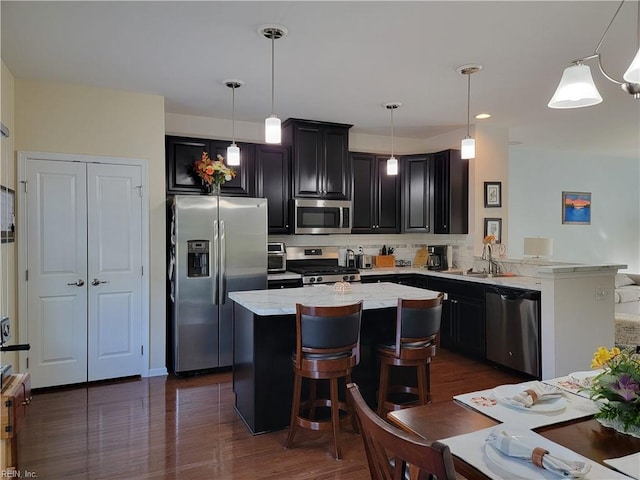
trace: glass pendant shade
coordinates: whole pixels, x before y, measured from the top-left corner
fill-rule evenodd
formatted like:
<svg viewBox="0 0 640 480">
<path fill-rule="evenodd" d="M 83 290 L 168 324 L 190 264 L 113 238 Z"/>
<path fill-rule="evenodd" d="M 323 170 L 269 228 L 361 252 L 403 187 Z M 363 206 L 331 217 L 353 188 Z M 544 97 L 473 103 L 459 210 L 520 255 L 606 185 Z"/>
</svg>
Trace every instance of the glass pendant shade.
<svg viewBox="0 0 640 480">
<path fill-rule="evenodd" d="M 471 159 L 475 158 L 475 138 L 467 137 L 462 140 L 461 145 L 461 159 Z"/>
<path fill-rule="evenodd" d="M 556 109 L 564 109 L 585 107 L 600 104 L 603 100 L 594 83 L 589 66 L 582 64 L 576 64 L 565 68 L 559 85 L 555 93 L 549 102 L 548 107 Z"/>
<path fill-rule="evenodd" d="M 640 47 L 637 53 L 631 64 L 623 76 L 624 80 L 630 83 L 640 84 Z"/>
<path fill-rule="evenodd" d="M 240 165 L 240 150 L 238 146 L 234 143 L 227 147 L 227 165 L 231 166 L 235 166 Z"/>
<path fill-rule="evenodd" d="M 276 115 L 272 115 L 265 120 L 265 142 L 269 144 L 281 144 L 281 121 Z"/>
<path fill-rule="evenodd" d="M 398 160 L 393 156 L 387 160 L 386 167 L 387 175 L 397 175 L 398 173 Z"/>
</svg>

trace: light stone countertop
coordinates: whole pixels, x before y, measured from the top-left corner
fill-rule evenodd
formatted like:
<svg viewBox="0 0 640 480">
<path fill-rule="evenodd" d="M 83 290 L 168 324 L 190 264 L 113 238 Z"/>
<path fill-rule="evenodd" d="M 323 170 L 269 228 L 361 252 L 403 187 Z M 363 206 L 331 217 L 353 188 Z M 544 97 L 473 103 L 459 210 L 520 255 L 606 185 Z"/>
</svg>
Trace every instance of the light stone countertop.
<svg viewBox="0 0 640 480">
<path fill-rule="evenodd" d="M 392 283 L 382 282 L 369 284 L 351 283 L 352 291 L 348 293 L 337 293 L 333 291 L 333 284 L 327 284 L 285 289 L 229 292 L 229 298 L 257 315 L 265 316 L 295 314 L 295 303 L 317 306 L 337 306 L 351 304 L 363 300 L 363 310 L 397 307 L 398 298 L 425 299 L 435 298 L 439 292 Z"/>
<path fill-rule="evenodd" d="M 404 267 L 388 267 L 384 268 L 360 269 L 360 277 L 386 275 L 413 274 L 436 277 L 454 280 L 477 282 L 489 285 L 495 285 L 516 288 L 521 288 L 541 291 L 541 278 L 537 277 L 519 275 L 499 277 L 480 277 L 462 274 L 461 270 L 442 271 L 428 270 L 424 268 Z M 301 275 L 293 272 L 286 272 L 281 274 L 268 274 L 268 280 L 277 280 L 301 278 Z M 574 268 L 577 266 L 570 266 Z"/>
</svg>

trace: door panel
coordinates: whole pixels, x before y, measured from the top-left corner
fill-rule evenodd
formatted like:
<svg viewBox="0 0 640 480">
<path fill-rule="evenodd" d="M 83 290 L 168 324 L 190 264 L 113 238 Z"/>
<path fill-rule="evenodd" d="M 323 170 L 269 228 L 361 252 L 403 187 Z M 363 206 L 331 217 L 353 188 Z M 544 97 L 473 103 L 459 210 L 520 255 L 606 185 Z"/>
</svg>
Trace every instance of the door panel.
<svg viewBox="0 0 640 480">
<path fill-rule="evenodd" d="M 141 260 L 141 221 L 142 209 L 140 192 L 141 174 L 139 167 L 101 164 L 87 164 L 88 190 L 87 203 L 90 214 L 88 221 L 88 352 L 88 381 L 141 374 L 142 370 L 141 335 L 141 307 L 142 283 Z"/>
<path fill-rule="evenodd" d="M 28 160 L 26 164 L 27 191 L 26 196 L 27 247 L 28 251 L 27 269 L 28 273 L 27 292 L 27 340 L 33 346 L 29 354 L 29 366 L 33 388 L 75 383 L 85 381 L 87 373 L 87 325 L 86 321 L 87 303 L 86 291 L 87 269 L 86 181 L 84 164 L 43 160 Z"/>
<path fill-rule="evenodd" d="M 61 385 L 140 374 L 143 370 L 141 349 L 142 303 L 142 204 L 139 187 L 141 183 L 141 167 L 133 166 L 27 159 L 25 168 L 27 185 L 26 202 L 27 242 L 27 338 L 32 347 L 29 356 L 29 368 L 35 388 Z"/>
</svg>

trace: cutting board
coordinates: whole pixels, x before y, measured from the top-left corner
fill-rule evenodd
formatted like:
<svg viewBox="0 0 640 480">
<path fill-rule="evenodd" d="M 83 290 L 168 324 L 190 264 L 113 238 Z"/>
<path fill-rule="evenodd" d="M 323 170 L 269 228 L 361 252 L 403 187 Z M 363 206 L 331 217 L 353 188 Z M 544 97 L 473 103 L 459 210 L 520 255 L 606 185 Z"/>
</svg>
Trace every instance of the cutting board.
<svg viewBox="0 0 640 480">
<path fill-rule="evenodd" d="M 429 255 L 426 246 L 422 246 L 416 253 L 413 262 L 413 266 L 416 267 L 423 267 L 427 265 Z"/>
</svg>

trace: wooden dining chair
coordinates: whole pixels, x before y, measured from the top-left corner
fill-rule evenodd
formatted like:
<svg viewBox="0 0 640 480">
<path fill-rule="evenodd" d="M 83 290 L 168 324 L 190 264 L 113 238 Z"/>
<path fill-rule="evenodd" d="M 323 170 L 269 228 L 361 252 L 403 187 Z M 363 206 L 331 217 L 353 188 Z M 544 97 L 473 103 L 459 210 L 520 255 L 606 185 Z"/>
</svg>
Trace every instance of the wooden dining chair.
<svg viewBox="0 0 640 480">
<path fill-rule="evenodd" d="M 385 412 L 417 405 L 423 405 L 431 402 L 430 367 L 431 359 L 436 355 L 437 345 L 439 335 L 444 294 L 440 293 L 436 298 L 425 300 L 399 298 L 396 312 L 396 335 L 395 342 L 390 344 L 382 344 L 377 347 L 377 357 L 380 362 L 380 373 L 377 411 L 379 416 L 383 416 Z M 392 367 L 410 367 L 415 369 L 417 378 L 417 386 L 409 385 L 398 382 L 391 384 L 391 377 L 390 372 Z M 400 394 L 409 394 L 409 401 L 392 400 L 393 396 Z"/>
<path fill-rule="evenodd" d="M 356 384 L 351 383 L 346 386 L 349 400 L 355 410 L 367 458 L 370 473 L 372 480 L 397 480 L 408 478 L 423 480 L 456 480 L 456 474 L 452 455 L 448 446 L 437 441 L 431 442 L 409 434 L 393 426 L 382 419 L 367 405 Z"/>
<path fill-rule="evenodd" d="M 344 379 L 344 386 L 351 381 L 351 371 L 359 363 L 360 353 L 360 329 L 363 301 L 354 304 L 341 306 L 305 306 L 301 304 L 296 304 L 296 349 L 293 356 L 294 378 L 293 398 L 289 431 L 284 447 L 290 448 L 298 427 L 314 430 L 331 430 L 333 434 L 334 451 L 336 459 L 340 459 L 342 455 L 339 438 L 341 422 L 350 421 L 357 432 L 357 425 L 354 414 L 346 400 L 346 392 L 342 391 L 344 401 L 340 401 L 338 389 L 338 379 Z M 319 380 L 329 380 L 329 398 L 317 398 L 317 384 Z M 302 387 L 303 379 L 307 379 L 309 386 L 309 397 L 302 400 Z M 319 409 L 324 407 L 330 408 L 330 415 L 327 419 L 319 418 Z"/>
</svg>

